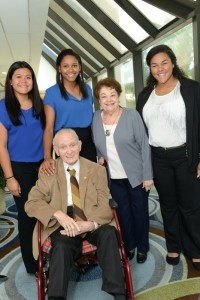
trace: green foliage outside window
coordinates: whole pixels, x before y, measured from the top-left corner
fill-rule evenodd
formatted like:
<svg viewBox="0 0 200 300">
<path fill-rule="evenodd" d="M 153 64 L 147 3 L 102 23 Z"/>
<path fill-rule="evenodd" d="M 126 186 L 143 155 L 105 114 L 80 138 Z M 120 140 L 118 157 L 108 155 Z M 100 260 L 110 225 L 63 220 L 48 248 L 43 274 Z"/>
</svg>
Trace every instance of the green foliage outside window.
<svg viewBox="0 0 200 300">
<path fill-rule="evenodd" d="M 127 83 L 125 83 L 124 87 L 125 91 L 126 101 L 126 107 L 130 108 L 134 108 L 135 106 L 135 91 L 134 84 L 131 82 Z"/>
</svg>

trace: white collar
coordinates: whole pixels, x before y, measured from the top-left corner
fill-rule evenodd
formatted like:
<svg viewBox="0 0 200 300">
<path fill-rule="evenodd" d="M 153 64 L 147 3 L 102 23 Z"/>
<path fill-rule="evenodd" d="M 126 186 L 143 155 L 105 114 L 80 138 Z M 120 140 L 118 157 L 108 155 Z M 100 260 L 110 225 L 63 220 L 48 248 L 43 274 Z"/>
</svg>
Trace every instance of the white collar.
<svg viewBox="0 0 200 300">
<path fill-rule="evenodd" d="M 77 175 L 78 172 L 79 174 L 80 165 L 80 161 L 79 160 L 73 165 L 68 165 L 67 163 L 63 161 L 64 166 L 65 170 L 71 169 L 69 170 L 74 169 L 75 169 Z"/>
</svg>

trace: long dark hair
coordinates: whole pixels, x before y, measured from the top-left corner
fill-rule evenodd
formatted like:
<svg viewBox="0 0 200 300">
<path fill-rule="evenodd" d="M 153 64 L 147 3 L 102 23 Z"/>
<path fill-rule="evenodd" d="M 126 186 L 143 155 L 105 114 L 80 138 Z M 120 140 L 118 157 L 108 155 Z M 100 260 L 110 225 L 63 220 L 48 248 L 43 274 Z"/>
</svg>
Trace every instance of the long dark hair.
<svg viewBox="0 0 200 300">
<path fill-rule="evenodd" d="M 80 56 L 71 49 L 63 49 L 59 54 L 56 60 L 56 81 L 59 86 L 61 94 L 63 98 L 68 99 L 68 98 L 65 87 L 64 87 L 62 75 L 59 71 L 59 68 L 62 61 L 65 56 L 74 56 L 77 60 L 79 64 L 81 69 L 79 74 L 76 79 L 76 81 L 80 88 L 83 97 L 87 98 L 88 96 L 88 92 L 87 92 L 84 80 L 83 73 L 82 61 Z"/>
<path fill-rule="evenodd" d="M 172 73 L 174 77 L 178 79 L 185 78 L 187 77 L 183 70 L 177 65 L 177 59 L 174 53 L 171 48 L 166 45 L 162 44 L 164 45 L 159 45 L 152 48 L 148 53 L 146 57 L 146 62 L 149 67 L 152 59 L 155 55 L 162 52 L 167 54 L 171 60 L 171 61 L 174 66 L 173 71 Z M 147 76 L 146 84 L 146 88 L 152 88 L 156 85 L 157 81 L 151 73 L 151 70 L 148 77 Z"/>
<path fill-rule="evenodd" d="M 28 97 L 32 102 L 34 118 L 35 117 L 38 119 L 40 116 L 43 129 L 45 125 L 45 119 L 43 105 L 39 92 L 39 91 L 36 79 L 34 72 L 32 68 L 27 62 L 23 61 L 17 61 L 12 64 L 9 69 L 6 77 L 5 84 L 5 103 L 8 114 L 13 124 L 17 126 L 22 124 L 21 120 L 20 122 L 21 108 L 20 103 L 16 96 L 14 92 L 13 86 L 11 84 L 12 77 L 14 73 L 17 69 L 25 68 L 30 70 L 32 76 L 33 84 L 32 90 L 28 93 Z"/>
</svg>

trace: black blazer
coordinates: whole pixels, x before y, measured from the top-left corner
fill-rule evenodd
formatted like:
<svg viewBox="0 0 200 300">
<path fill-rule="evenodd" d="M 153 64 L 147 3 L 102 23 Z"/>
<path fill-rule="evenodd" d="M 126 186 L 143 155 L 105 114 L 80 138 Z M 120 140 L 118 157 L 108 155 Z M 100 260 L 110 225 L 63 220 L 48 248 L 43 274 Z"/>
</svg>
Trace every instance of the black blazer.
<svg viewBox="0 0 200 300">
<path fill-rule="evenodd" d="M 189 168 L 192 172 L 196 172 L 197 165 L 200 161 L 200 83 L 194 80 L 183 78 L 179 80 L 180 82 L 180 91 L 184 101 L 186 110 L 186 142 Z M 139 95 L 137 101 L 136 108 L 143 119 L 143 108 L 147 101 L 152 91 L 152 89 L 145 88 Z M 148 134 L 148 132 L 146 125 L 145 126 Z M 144 118 L 143 121 L 144 123 Z"/>
</svg>

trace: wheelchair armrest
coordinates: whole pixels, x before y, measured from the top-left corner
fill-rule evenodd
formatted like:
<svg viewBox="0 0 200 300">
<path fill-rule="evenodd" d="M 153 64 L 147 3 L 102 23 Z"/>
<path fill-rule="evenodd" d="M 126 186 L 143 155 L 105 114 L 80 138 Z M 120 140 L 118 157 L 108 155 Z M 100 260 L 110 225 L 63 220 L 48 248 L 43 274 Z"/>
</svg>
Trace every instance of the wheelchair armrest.
<svg viewBox="0 0 200 300">
<path fill-rule="evenodd" d="M 110 200 L 109 198 L 109 204 L 112 209 L 116 209 L 118 206 L 118 205 L 112 197 Z"/>
</svg>

